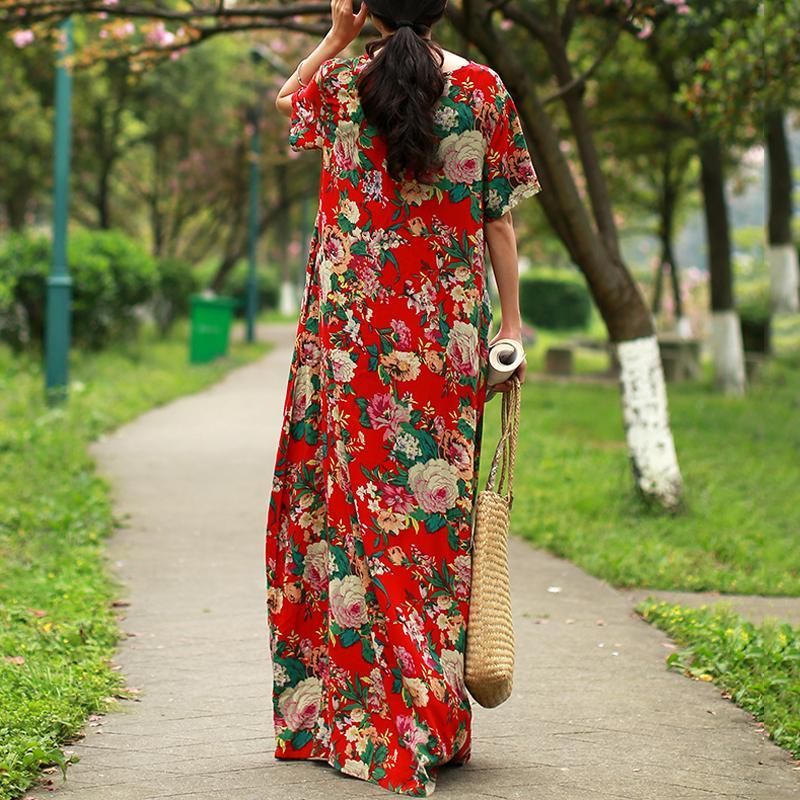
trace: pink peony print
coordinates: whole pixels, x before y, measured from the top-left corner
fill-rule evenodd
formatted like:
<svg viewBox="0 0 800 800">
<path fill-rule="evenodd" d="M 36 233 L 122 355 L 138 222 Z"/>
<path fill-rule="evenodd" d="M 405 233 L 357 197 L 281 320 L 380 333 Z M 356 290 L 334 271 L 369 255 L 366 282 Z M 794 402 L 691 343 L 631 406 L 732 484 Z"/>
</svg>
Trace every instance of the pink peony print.
<svg viewBox="0 0 800 800">
<path fill-rule="evenodd" d="M 410 421 L 410 412 L 408 408 L 396 402 L 391 392 L 373 395 L 367 405 L 366 412 L 372 427 L 377 429 L 386 428 L 384 440 L 398 433 L 400 423 Z"/>
<path fill-rule="evenodd" d="M 479 346 L 477 329 L 471 324 L 459 320 L 455 321 L 451 330 L 447 346 L 447 355 L 454 370 L 468 376 L 473 376 L 477 374 L 479 365 L 478 358 L 478 352 Z"/>
<path fill-rule="evenodd" d="M 359 628 L 368 621 L 368 616 L 364 589 L 362 581 L 358 575 L 347 575 L 344 579 L 331 579 L 329 587 L 329 597 L 331 612 L 336 622 L 343 628 Z"/>
<path fill-rule="evenodd" d="M 446 460 L 441 458 L 433 458 L 424 463 L 416 463 L 409 469 L 408 478 L 409 486 L 421 507 L 426 511 L 432 513 L 444 513 L 449 509 L 453 507 L 458 496 L 458 488 L 457 484 L 458 476 L 457 470 Z"/>
<path fill-rule="evenodd" d="M 282 692 L 278 700 L 278 706 L 288 728 L 294 731 L 313 728 L 319 715 L 321 698 L 321 685 L 317 677 L 309 677 L 299 682 L 296 686 L 288 688 Z"/>
</svg>

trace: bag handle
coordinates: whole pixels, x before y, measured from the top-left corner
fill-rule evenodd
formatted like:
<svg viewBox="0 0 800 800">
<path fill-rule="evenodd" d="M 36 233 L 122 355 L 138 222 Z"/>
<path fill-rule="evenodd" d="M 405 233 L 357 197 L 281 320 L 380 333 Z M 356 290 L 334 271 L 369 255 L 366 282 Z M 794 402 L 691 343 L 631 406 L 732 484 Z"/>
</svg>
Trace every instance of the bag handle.
<svg viewBox="0 0 800 800">
<path fill-rule="evenodd" d="M 516 449 L 520 411 L 520 380 L 515 374 L 511 376 L 511 389 L 503 393 L 501 412 L 501 421 L 502 433 L 497 445 L 490 469 L 486 487 L 487 491 L 495 491 L 504 496 L 508 503 L 510 508 L 513 501 L 512 480 L 516 454 Z M 493 487 L 498 466 L 501 468 L 496 491 Z M 505 481 L 505 495 L 502 489 Z"/>
</svg>

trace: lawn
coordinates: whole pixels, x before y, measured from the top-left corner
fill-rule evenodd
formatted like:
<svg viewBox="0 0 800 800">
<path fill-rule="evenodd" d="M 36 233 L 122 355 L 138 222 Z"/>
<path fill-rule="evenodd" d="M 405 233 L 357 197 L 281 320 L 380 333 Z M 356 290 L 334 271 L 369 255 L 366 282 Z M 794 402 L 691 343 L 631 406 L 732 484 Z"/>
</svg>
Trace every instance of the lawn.
<svg viewBox="0 0 800 800">
<path fill-rule="evenodd" d="M 515 498 L 512 525 L 515 532 L 616 586 L 800 596 L 800 516 L 798 468 L 800 461 L 800 357 L 787 355 L 771 361 L 761 381 L 751 386 L 745 398 L 727 397 L 713 390 L 707 368 L 703 382 L 668 385 L 671 424 L 685 485 L 685 509 L 676 516 L 649 509 L 635 496 L 623 431 L 617 384 L 595 385 L 527 381 L 522 392 L 521 419 L 514 484 Z M 481 472 L 483 486 L 499 428 L 499 396 L 489 402 Z M 540 344 L 528 354 L 534 370 L 541 357 Z"/>
<path fill-rule="evenodd" d="M 758 626 L 744 620 L 721 603 L 690 609 L 669 603 L 649 600 L 638 603 L 636 609 L 645 619 L 664 631 L 684 647 L 667 658 L 667 665 L 695 679 L 715 682 L 729 698 L 762 721 L 774 741 L 800 760 L 800 629 L 772 620 Z"/>
<path fill-rule="evenodd" d="M 513 531 L 615 586 L 800 596 L 800 479 L 800 326 L 796 320 L 782 325 L 777 344 L 778 354 L 743 398 L 724 396 L 712 388 L 712 366 L 705 361 L 702 381 L 668 385 L 671 425 L 686 487 L 683 511 L 674 515 L 647 506 L 635 495 L 622 424 L 618 385 L 527 380 L 523 388 L 514 485 Z M 666 664 L 695 678 L 714 682 L 732 701 L 754 714 L 777 743 L 799 758 L 800 630 L 776 623 L 753 626 L 721 603 L 711 608 L 693 609 L 648 600 L 636 605 L 643 618 L 664 630 L 685 648 L 671 655 Z M 481 487 L 485 482 L 499 429 L 499 396 L 489 403 L 481 466 Z M 540 330 L 537 342 L 527 353 L 531 373 L 541 370 L 545 347 L 569 336 Z M 578 351 L 577 373 L 598 372 L 607 365 L 606 356 Z"/>
<path fill-rule="evenodd" d="M 0 799 L 15 797 L 31 784 L 44 764 L 65 764 L 61 745 L 78 732 L 89 715 L 110 709 L 116 696 L 127 696 L 123 678 L 109 663 L 120 636 L 113 603 L 118 591 L 104 564 L 104 540 L 115 528 L 108 486 L 96 473 L 86 447 L 94 438 L 151 408 L 208 386 L 233 368 L 265 353 L 264 344 L 233 344 L 229 357 L 204 365 L 188 365 L 187 323 L 182 321 L 167 340 L 159 341 L 147 330 L 138 342 L 94 354 L 74 353 L 70 369 L 71 389 L 68 405 L 49 408 L 43 401 L 43 382 L 40 359 L 14 356 L 0 348 Z"/>
</svg>

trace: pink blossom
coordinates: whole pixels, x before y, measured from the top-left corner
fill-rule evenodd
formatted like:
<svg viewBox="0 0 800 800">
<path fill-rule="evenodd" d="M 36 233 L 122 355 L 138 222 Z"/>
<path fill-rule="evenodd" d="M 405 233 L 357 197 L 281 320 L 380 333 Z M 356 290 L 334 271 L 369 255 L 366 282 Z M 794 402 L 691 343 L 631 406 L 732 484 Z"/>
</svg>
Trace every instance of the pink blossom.
<svg viewBox="0 0 800 800">
<path fill-rule="evenodd" d="M 12 41 L 17 48 L 23 48 L 33 43 L 35 39 L 35 35 L 33 31 L 28 29 L 29 30 L 23 30 L 15 31 L 12 35 Z"/>
<path fill-rule="evenodd" d="M 147 41 L 151 44 L 161 47 L 167 47 L 174 43 L 175 39 L 175 35 L 165 27 L 164 23 L 158 22 L 149 32 L 147 36 Z"/>
</svg>

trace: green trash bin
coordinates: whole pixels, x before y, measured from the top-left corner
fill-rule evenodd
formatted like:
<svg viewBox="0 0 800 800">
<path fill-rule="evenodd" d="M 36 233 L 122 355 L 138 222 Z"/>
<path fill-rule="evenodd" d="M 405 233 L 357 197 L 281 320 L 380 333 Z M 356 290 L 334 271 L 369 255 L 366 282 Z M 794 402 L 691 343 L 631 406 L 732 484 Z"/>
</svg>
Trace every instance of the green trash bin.
<svg viewBox="0 0 800 800">
<path fill-rule="evenodd" d="M 204 363 L 226 355 L 228 351 L 230 332 L 234 311 L 240 302 L 236 298 L 221 296 L 206 296 L 195 294 L 191 296 L 190 363 Z"/>
</svg>

